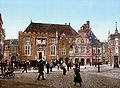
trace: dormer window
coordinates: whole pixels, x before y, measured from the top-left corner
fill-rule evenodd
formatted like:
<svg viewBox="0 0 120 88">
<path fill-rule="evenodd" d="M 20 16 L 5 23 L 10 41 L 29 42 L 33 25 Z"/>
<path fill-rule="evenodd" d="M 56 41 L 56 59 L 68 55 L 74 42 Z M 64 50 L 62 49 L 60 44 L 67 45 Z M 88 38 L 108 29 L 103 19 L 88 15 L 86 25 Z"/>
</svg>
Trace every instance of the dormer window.
<svg viewBox="0 0 120 88">
<path fill-rule="evenodd" d="M 26 37 L 26 42 L 30 42 L 30 37 Z"/>
</svg>

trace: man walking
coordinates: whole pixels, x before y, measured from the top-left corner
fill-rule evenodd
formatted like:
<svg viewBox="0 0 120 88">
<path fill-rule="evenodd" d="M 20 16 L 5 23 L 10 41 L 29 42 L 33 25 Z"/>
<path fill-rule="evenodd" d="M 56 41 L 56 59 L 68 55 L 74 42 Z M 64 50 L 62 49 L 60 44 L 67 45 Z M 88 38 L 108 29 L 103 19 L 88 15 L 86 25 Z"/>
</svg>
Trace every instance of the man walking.
<svg viewBox="0 0 120 88">
<path fill-rule="evenodd" d="M 49 74 L 50 63 L 49 65 L 48 61 L 46 65 L 47 70 L 47 74 Z"/>
<path fill-rule="evenodd" d="M 23 69 L 22 74 L 25 70 L 27 74 L 27 60 L 24 64 L 24 71 Z"/>
<path fill-rule="evenodd" d="M 38 65 L 39 69 L 38 73 L 39 71 L 39 74 L 37 80 L 39 80 L 41 75 L 42 75 L 42 80 L 45 80 L 43 70 L 44 72 L 44 68 L 43 61 L 41 60 Z"/>
</svg>

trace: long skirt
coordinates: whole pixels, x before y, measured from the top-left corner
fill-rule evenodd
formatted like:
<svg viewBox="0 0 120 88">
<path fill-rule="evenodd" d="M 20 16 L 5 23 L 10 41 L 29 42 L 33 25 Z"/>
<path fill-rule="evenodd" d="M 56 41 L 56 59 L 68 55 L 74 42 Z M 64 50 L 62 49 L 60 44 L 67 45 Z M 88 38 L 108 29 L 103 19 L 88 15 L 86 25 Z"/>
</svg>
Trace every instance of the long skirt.
<svg viewBox="0 0 120 88">
<path fill-rule="evenodd" d="M 82 78 L 79 76 L 74 76 L 74 82 L 81 83 L 82 82 Z"/>
</svg>

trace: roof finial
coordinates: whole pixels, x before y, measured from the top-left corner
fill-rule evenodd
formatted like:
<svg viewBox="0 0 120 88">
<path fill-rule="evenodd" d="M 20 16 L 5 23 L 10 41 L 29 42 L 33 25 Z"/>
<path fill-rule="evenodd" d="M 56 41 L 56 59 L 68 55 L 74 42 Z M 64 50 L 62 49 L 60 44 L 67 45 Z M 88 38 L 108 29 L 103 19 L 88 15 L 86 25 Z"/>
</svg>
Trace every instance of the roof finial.
<svg viewBox="0 0 120 88">
<path fill-rule="evenodd" d="M 118 33 L 117 26 L 117 22 L 115 22 L 115 26 L 116 28 L 115 33 Z"/>
<path fill-rule="evenodd" d="M 32 20 L 31 18 L 31 22 L 32 24 Z"/>
</svg>

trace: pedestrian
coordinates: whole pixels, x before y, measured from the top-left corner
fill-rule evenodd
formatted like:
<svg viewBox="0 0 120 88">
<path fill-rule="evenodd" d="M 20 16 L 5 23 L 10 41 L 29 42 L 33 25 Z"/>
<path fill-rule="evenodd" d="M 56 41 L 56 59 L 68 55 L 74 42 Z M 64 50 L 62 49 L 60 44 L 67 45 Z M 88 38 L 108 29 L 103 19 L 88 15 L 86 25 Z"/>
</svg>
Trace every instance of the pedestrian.
<svg viewBox="0 0 120 88">
<path fill-rule="evenodd" d="M 24 66 L 24 71 L 23 69 L 22 74 L 25 70 L 27 74 L 27 61 L 25 61 Z"/>
<path fill-rule="evenodd" d="M 46 65 L 47 70 L 47 74 L 49 74 L 50 63 L 49 65 L 48 61 Z"/>
<path fill-rule="evenodd" d="M 62 67 L 63 65 L 63 75 L 66 75 L 66 63 L 63 62 Z"/>
<path fill-rule="evenodd" d="M 69 72 L 69 62 L 67 65 L 67 69 Z"/>
<path fill-rule="evenodd" d="M 58 62 L 57 66 L 59 71 L 60 64 Z"/>
<path fill-rule="evenodd" d="M 75 64 L 74 75 L 74 84 L 75 82 L 74 86 L 76 86 L 76 83 L 79 83 L 81 87 L 81 85 L 82 79 L 79 72 L 80 72 L 79 67 L 78 69 L 78 64 Z"/>
<path fill-rule="evenodd" d="M 39 74 L 37 80 L 39 80 L 41 75 L 42 75 L 42 80 L 45 80 L 43 70 L 44 72 L 44 67 L 42 59 L 38 64 L 39 69 L 38 73 L 39 71 Z"/>
<path fill-rule="evenodd" d="M 3 61 L 1 61 L 1 74 L 3 75 L 4 74 L 3 69 Z"/>
<path fill-rule="evenodd" d="M 53 63 L 51 63 L 50 66 L 50 71 L 52 72 Z"/>
<path fill-rule="evenodd" d="M 63 75 L 66 75 L 66 68 L 64 66 L 63 71 Z"/>
</svg>

